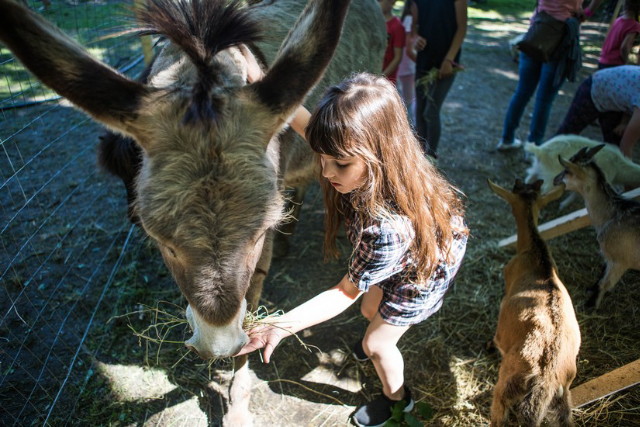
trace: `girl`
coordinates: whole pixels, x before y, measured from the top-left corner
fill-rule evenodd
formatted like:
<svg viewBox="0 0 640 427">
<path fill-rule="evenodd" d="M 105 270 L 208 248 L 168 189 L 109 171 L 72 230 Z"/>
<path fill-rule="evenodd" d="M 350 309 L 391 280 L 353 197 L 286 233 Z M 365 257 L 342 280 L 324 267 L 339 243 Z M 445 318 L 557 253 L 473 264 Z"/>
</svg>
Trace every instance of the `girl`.
<svg viewBox="0 0 640 427">
<path fill-rule="evenodd" d="M 426 319 L 440 308 L 443 298 L 461 263 L 469 233 L 463 221 L 463 207 L 456 190 L 423 155 L 418 141 L 412 132 L 399 95 L 394 85 L 382 76 L 357 74 L 327 91 L 306 126 L 306 138 L 318 156 L 322 169 L 325 210 L 325 254 L 329 257 L 337 256 L 336 235 L 343 221 L 353 248 L 347 272 L 338 284 L 276 319 L 277 325 L 262 325 L 249 332 L 250 340 L 239 355 L 264 347 L 264 361 L 268 363 L 275 348 L 282 339 L 304 329 L 333 318 L 351 305 L 363 294 L 361 312 L 370 322 L 363 339 L 355 346 L 372 361 L 382 384 L 382 396 L 356 409 L 353 422 L 359 426 L 380 426 L 391 417 L 391 407 L 403 400 L 407 412 L 413 408 L 411 392 L 404 384 L 403 358 L 396 344 L 409 327 Z"/>
<path fill-rule="evenodd" d="M 603 44 L 598 64 L 599 69 L 628 64 L 629 59 L 629 55 L 640 30 L 640 24 L 638 21 L 640 10 L 640 0 L 626 0 L 624 4 L 624 12 L 613 24 Z"/>
</svg>

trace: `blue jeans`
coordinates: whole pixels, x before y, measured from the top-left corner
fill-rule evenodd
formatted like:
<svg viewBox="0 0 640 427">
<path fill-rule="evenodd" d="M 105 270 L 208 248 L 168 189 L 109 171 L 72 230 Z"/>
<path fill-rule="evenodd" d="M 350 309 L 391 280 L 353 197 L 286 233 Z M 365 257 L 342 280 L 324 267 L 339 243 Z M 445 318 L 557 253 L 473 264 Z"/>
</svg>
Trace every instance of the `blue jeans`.
<svg viewBox="0 0 640 427">
<path fill-rule="evenodd" d="M 537 88 L 534 109 L 527 140 L 540 145 L 543 141 L 544 135 L 550 114 L 553 102 L 564 80 L 563 78 L 558 85 L 554 85 L 554 80 L 559 61 L 541 62 L 534 60 L 521 51 L 519 62 L 519 81 L 515 92 L 511 99 L 504 123 L 502 138 L 504 143 L 513 143 L 516 129 L 517 129 L 527 104 Z"/>
</svg>

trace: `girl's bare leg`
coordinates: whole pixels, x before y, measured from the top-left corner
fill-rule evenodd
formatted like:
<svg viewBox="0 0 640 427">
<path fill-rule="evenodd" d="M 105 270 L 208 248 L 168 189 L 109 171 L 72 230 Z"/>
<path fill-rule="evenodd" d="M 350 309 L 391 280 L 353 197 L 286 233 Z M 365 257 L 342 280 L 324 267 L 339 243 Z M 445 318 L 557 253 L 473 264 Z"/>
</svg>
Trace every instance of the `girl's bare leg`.
<svg viewBox="0 0 640 427">
<path fill-rule="evenodd" d="M 371 321 L 375 316 L 378 312 L 379 305 L 383 296 L 383 291 L 377 286 L 371 286 L 367 292 L 362 295 L 361 308 L 361 313 L 367 320 Z"/>
<path fill-rule="evenodd" d="M 383 387 L 383 393 L 389 398 L 393 400 L 400 400 L 404 398 L 404 363 L 402 355 L 397 347 L 397 343 L 402 335 L 408 330 L 410 326 L 395 326 L 385 322 L 377 312 L 368 327 L 363 340 L 363 348 L 373 363 Z"/>
</svg>

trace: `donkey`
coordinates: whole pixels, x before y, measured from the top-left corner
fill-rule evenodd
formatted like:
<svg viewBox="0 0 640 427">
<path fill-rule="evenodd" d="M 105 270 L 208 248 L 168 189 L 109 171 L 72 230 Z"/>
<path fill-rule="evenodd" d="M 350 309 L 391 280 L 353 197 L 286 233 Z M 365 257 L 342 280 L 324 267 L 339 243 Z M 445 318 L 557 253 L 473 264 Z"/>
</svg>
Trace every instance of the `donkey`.
<svg viewBox="0 0 640 427">
<path fill-rule="evenodd" d="M 556 420 L 553 425 L 572 426 L 571 411 L 570 386 L 576 375 L 576 361 L 581 339 L 579 327 L 570 296 L 558 276 L 557 269 L 548 247 L 537 231 L 537 226 L 539 211 L 550 202 L 564 194 L 561 186 L 541 196 L 542 179 L 528 185 L 517 179 L 513 188 L 510 192 L 488 180 L 491 190 L 509 203 L 517 224 L 517 253 L 504 268 L 505 292 L 501 305 L 494 341 L 502 356 L 498 381 L 495 386 L 491 411 L 491 426 L 501 426 L 506 422 L 510 408 L 514 408 L 522 423 L 528 426 L 539 426 L 545 418 Z"/>
<path fill-rule="evenodd" d="M 241 326 L 247 306 L 256 307 L 271 258 L 273 231 L 283 219 L 284 185 L 302 186 L 311 180 L 317 167 L 306 144 L 286 134 L 287 121 L 316 85 L 323 87 L 357 71 L 379 71 L 386 42 L 385 24 L 377 4 L 370 0 L 314 0 L 305 5 L 298 0 L 272 0 L 244 7 L 239 0 L 149 0 L 137 10 L 141 34 L 162 36 L 168 41 L 153 64 L 147 84 L 131 80 L 89 55 L 83 48 L 43 18 L 12 0 L 0 0 L 0 39 L 36 77 L 100 123 L 121 134 L 132 138 L 141 149 L 142 165 L 136 177 L 134 211 L 145 232 L 154 240 L 188 304 L 186 314 L 194 334 L 185 344 L 204 358 L 232 356 L 249 340 Z M 248 62 L 251 56 L 265 59 L 266 74 L 259 82 L 247 83 Z M 249 405 L 243 388 L 234 395 L 235 379 L 229 394 Z M 234 405 L 240 418 L 249 413 L 245 407 Z M 235 363 L 246 371 L 246 357 Z M 310 105 L 320 96 L 312 94 Z M 227 419 L 229 424 L 244 422 Z M 344 34 L 338 48 L 344 23 Z"/>
</svg>

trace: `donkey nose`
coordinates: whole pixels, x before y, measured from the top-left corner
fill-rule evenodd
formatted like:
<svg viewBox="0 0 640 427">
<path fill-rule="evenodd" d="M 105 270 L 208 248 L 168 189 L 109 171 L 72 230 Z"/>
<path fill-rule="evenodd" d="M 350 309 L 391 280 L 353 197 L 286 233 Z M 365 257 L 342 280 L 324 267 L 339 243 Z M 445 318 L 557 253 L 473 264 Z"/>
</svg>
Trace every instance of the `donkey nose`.
<svg viewBox="0 0 640 427">
<path fill-rule="evenodd" d="M 207 360 L 213 357 L 210 355 L 204 354 L 207 352 L 202 352 L 197 350 L 193 345 L 185 344 L 185 346 L 189 351 L 193 352 L 199 357 L 204 360 Z"/>
</svg>

